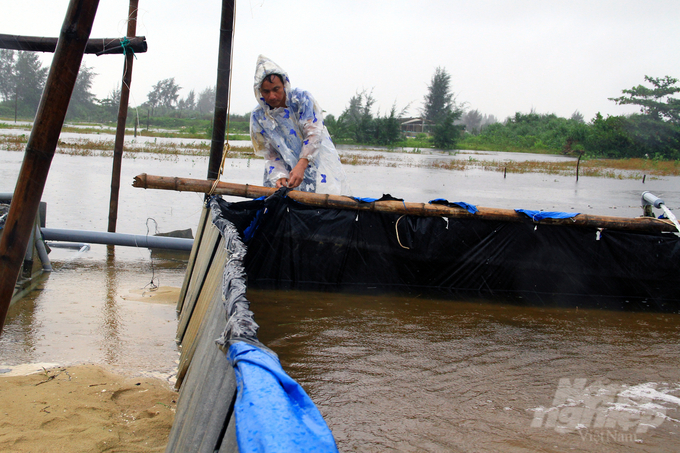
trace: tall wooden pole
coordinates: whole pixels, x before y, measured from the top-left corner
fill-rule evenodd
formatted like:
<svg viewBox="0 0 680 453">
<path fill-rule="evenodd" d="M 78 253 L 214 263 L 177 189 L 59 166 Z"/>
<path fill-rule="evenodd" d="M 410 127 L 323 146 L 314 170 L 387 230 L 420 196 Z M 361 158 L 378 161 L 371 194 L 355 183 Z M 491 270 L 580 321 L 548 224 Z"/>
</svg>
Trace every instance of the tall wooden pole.
<svg viewBox="0 0 680 453">
<path fill-rule="evenodd" d="M 116 232 L 121 169 L 122 163 L 126 120 L 127 120 L 130 86 L 132 78 L 132 74 L 134 55 L 134 51 L 128 50 L 125 56 L 125 60 L 122 80 L 121 95 L 119 108 L 116 135 L 115 139 L 112 172 L 108 232 Z M 130 0 L 127 33 L 127 38 L 131 38 L 136 35 L 136 31 L 138 4 L 138 0 Z"/>
<path fill-rule="evenodd" d="M 71 0 L 64 21 L 53 60 L 28 142 L 2 237 L 0 241 L 0 331 L 2 330 L 28 243 L 44 188 L 73 89 L 76 81 L 86 44 L 91 31 L 99 0 Z"/>
<path fill-rule="evenodd" d="M 229 86 L 231 67 L 231 58 L 234 27 L 234 11 L 235 5 L 234 0 L 223 0 L 222 5 L 222 12 L 220 30 L 215 106 L 209 165 L 207 175 L 207 179 L 218 179 L 224 146 L 229 94 Z"/>
</svg>

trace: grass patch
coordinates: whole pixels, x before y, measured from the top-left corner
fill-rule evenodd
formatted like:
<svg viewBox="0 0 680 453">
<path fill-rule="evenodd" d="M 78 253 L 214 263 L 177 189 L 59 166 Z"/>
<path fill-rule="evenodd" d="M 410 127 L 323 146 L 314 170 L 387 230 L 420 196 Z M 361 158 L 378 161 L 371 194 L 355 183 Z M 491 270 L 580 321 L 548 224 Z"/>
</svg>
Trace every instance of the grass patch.
<svg viewBox="0 0 680 453">
<path fill-rule="evenodd" d="M 561 151 L 545 148 L 527 148 L 508 145 L 502 145 L 491 143 L 480 143 L 462 141 L 457 144 L 460 151 L 484 151 L 507 152 L 512 152 L 534 154 L 548 154 L 557 155 L 561 154 Z"/>
<path fill-rule="evenodd" d="M 164 155 L 209 156 L 210 152 L 210 144 L 206 142 L 199 142 L 183 144 L 148 142 L 138 144 L 134 143 L 127 143 L 124 149 L 125 153 L 151 153 Z M 84 156 L 97 155 L 105 155 L 114 151 L 115 140 L 103 140 L 79 139 L 72 141 L 58 141 L 56 152 L 60 154 Z M 23 134 L 16 136 L 0 135 L 0 147 L 12 151 L 24 151 L 29 137 Z M 231 158 L 258 158 L 254 155 L 252 147 L 231 146 L 227 156 Z"/>
<path fill-rule="evenodd" d="M 192 127 L 175 130 L 150 129 L 150 130 L 138 128 L 137 132 L 137 136 L 146 137 L 178 138 L 198 139 L 207 140 L 212 138 L 211 134 L 205 130 L 197 131 Z M 66 124 L 63 126 L 61 132 L 67 132 L 81 134 L 102 134 L 115 136 L 116 132 L 116 124 L 78 123 L 78 126 Z M 0 129 L 30 129 L 30 126 L 0 122 Z M 229 132 L 229 140 L 250 140 L 250 135 L 242 133 Z M 134 129 L 127 127 L 124 134 L 129 137 L 135 134 Z"/>
<path fill-rule="evenodd" d="M 391 167 L 402 166 L 415 166 L 456 171 L 463 171 L 473 169 L 513 173 L 540 173 L 567 176 L 576 176 L 576 159 L 555 162 L 535 161 L 530 160 L 521 162 L 477 159 L 471 157 L 467 159 L 438 159 L 420 162 L 386 162 L 384 155 L 370 152 L 343 153 L 340 157 L 344 165 L 365 165 Z M 584 176 L 623 179 L 640 179 L 645 175 L 654 177 L 673 176 L 680 176 L 680 161 L 665 161 L 653 159 L 630 158 L 632 159 L 581 159 L 579 175 Z M 172 156 L 209 156 L 210 146 L 209 142 L 199 141 L 192 143 L 159 143 L 155 142 L 126 143 L 125 154 L 144 153 Z M 113 154 L 114 140 L 104 139 L 100 140 L 80 139 L 65 141 L 59 140 L 56 152 L 61 154 L 85 156 L 96 155 L 107 156 Z M 28 138 L 28 134 L 16 135 L 0 135 L 0 149 L 19 152 L 24 151 Z M 261 158 L 255 155 L 251 146 L 236 147 L 232 146 L 227 155 L 228 158 L 245 159 Z"/>
<path fill-rule="evenodd" d="M 339 157 L 343 165 L 371 165 L 380 166 L 384 161 L 384 156 L 380 155 L 367 155 L 355 153 L 350 154 L 344 154 Z"/>
<path fill-rule="evenodd" d="M 641 179 L 644 175 L 657 176 L 680 176 L 680 166 L 677 161 L 663 162 L 652 162 L 641 159 L 593 159 L 580 162 L 579 175 L 584 176 L 620 179 Z M 470 169 L 482 169 L 488 171 L 494 171 L 512 173 L 538 173 L 567 176 L 576 176 L 576 160 L 557 162 L 533 161 L 524 161 L 520 162 L 512 161 L 480 160 L 471 158 L 467 160 L 442 160 L 433 162 L 429 165 L 434 168 L 462 171 Z"/>
</svg>

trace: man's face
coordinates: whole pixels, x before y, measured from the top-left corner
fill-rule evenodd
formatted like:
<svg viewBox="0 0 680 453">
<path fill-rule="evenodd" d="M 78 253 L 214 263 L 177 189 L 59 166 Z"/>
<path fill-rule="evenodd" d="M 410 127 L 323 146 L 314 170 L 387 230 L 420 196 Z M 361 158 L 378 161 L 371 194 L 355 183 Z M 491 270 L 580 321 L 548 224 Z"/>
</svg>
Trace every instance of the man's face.
<svg viewBox="0 0 680 453">
<path fill-rule="evenodd" d="M 286 103 L 286 97 L 284 87 L 279 77 L 273 76 L 270 83 L 269 78 L 265 79 L 262 84 L 260 90 L 267 104 L 272 108 L 285 107 Z"/>
</svg>

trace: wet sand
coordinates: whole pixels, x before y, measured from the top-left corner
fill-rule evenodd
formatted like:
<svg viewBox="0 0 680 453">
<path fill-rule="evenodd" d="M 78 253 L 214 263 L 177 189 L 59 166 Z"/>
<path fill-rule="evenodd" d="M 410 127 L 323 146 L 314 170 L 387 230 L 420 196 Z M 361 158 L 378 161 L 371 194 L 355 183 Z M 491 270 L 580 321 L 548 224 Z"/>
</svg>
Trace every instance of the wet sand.
<svg viewBox="0 0 680 453">
<path fill-rule="evenodd" d="M 177 394 L 171 388 L 168 382 L 158 379 L 142 377 L 135 378 L 112 373 L 99 366 L 92 365 L 43 369 L 40 365 L 3 373 L 0 382 L 0 451 L 7 452 L 157 452 L 164 451 L 176 408 Z M 38 371 L 34 374 L 18 376 L 12 374 L 30 371 Z"/>
<path fill-rule="evenodd" d="M 0 338 L 0 452 L 164 452 L 174 417 L 178 393 L 173 389 L 178 353 L 174 338 L 176 327 L 175 305 L 183 277 L 183 263 L 156 263 L 153 274 L 145 265 L 125 257 L 125 251 L 117 250 L 116 257 L 106 261 L 88 259 L 88 254 L 107 255 L 102 245 L 79 257 L 75 251 L 54 248 L 52 255 L 54 270 L 34 292 L 10 307 L 5 328 Z M 148 285 L 151 274 L 161 286 L 152 290 Z"/>
</svg>

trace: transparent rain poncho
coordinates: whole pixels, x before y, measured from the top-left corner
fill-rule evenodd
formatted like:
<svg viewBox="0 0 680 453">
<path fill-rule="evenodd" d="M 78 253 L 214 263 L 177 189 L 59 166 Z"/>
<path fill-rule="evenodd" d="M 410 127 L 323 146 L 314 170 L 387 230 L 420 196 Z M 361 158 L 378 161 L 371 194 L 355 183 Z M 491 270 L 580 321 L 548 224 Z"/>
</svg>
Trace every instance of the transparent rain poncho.
<svg viewBox="0 0 680 453">
<path fill-rule="evenodd" d="M 289 177 L 289 173 L 301 158 L 307 158 L 309 162 L 303 181 L 297 189 L 309 192 L 349 195 L 351 194 L 339 156 L 324 124 L 322 110 L 310 93 L 297 88 L 292 89 L 286 72 L 275 63 L 260 54 L 257 63 L 254 81 L 254 92 L 259 105 L 252 111 L 250 129 L 251 137 L 255 153 L 265 157 L 264 186 L 275 187 L 278 179 Z M 266 104 L 260 88 L 264 78 L 271 74 L 279 74 L 283 78 L 286 97 L 286 106 L 272 109 Z"/>
</svg>

